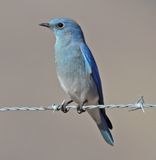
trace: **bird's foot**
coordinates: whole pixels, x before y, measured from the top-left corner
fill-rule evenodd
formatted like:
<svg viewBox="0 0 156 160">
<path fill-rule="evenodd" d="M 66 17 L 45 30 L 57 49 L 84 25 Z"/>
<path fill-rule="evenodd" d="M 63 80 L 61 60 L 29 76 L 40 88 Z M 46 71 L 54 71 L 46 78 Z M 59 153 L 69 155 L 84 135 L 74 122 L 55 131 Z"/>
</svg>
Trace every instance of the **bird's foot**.
<svg viewBox="0 0 156 160">
<path fill-rule="evenodd" d="M 63 103 L 61 105 L 61 111 L 65 113 L 66 113 L 71 109 L 66 107 L 68 106 L 68 105 L 74 101 L 72 100 L 71 100 L 67 102 L 63 101 Z"/>
<path fill-rule="evenodd" d="M 88 101 L 86 99 L 83 103 L 78 105 L 77 108 L 77 113 L 80 114 L 86 111 L 83 107 L 86 102 Z"/>
<path fill-rule="evenodd" d="M 83 107 L 84 106 L 78 105 L 77 109 L 77 113 L 80 114 L 84 112 L 86 111 L 84 110 Z"/>
</svg>

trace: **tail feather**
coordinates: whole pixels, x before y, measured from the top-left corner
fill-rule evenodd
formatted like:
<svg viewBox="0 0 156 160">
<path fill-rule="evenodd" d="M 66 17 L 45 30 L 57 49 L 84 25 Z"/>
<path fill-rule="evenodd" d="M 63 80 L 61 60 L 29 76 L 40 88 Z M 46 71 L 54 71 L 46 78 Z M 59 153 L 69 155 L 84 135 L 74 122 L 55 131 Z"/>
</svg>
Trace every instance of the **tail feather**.
<svg viewBox="0 0 156 160">
<path fill-rule="evenodd" d="M 114 141 L 111 133 L 109 129 L 109 128 L 112 129 L 112 125 L 110 125 L 111 123 L 109 119 L 106 115 L 107 114 L 103 114 L 100 112 L 101 119 L 101 123 L 97 125 L 99 126 L 98 127 L 103 137 L 108 144 L 113 145 L 114 143 Z"/>
<path fill-rule="evenodd" d="M 102 115 L 100 116 L 104 116 L 104 117 L 109 128 L 109 129 L 113 129 L 113 126 L 110 120 L 106 114 L 105 109 L 100 109 L 100 111 Z"/>
<path fill-rule="evenodd" d="M 95 108 L 96 109 L 87 110 L 88 112 L 89 113 L 96 123 L 103 137 L 107 143 L 113 146 L 114 142 L 113 138 L 109 129 L 112 129 L 113 127 L 111 123 L 111 122 L 107 116 L 105 112 L 105 110 L 101 109 L 103 110 L 99 109 Z"/>
<path fill-rule="evenodd" d="M 114 141 L 110 131 L 108 130 L 110 129 L 104 129 L 98 126 L 99 129 L 103 137 L 107 143 L 113 146 L 114 145 Z"/>
</svg>

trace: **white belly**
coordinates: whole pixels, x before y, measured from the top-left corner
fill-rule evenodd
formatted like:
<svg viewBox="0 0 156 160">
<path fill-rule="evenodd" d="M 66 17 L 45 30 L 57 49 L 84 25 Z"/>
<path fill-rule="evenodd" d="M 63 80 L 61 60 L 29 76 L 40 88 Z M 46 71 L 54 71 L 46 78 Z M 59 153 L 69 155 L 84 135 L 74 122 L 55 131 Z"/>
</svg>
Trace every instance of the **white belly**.
<svg viewBox="0 0 156 160">
<path fill-rule="evenodd" d="M 98 94 L 97 89 L 93 80 L 90 75 L 88 76 L 78 76 L 71 78 L 66 78 L 68 79 L 61 78 L 58 74 L 58 78 L 62 87 L 66 93 L 70 96 L 72 100 L 79 104 L 85 102 L 83 101 L 87 100 L 87 104 L 98 104 L 99 97 Z"/>
</svg>

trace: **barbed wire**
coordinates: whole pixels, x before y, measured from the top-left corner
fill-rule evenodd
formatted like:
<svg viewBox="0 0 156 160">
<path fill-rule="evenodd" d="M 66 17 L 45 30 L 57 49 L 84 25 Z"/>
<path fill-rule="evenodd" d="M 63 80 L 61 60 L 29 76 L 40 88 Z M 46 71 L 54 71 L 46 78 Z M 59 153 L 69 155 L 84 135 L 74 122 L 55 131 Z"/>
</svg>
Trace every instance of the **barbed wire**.
<svg viewBox="0 0 156 160">
<path fill-rule="evenodd" d="M 156 108 L 156 105 L 154 104 L 145 104 L 143 96 L 137 100 L 134 104 L 121 104 L 115 105 L 117 104 L 100 105 L 93 105 L 83 106 L 84 111 L 85 109 L 102 108 L 108 108 L 112 109 L 117 108 L 127 108 L 131 111 L 139 110 L 141 109 L 144 113 L 144 109 L 147 108 Z M 41 106 L 37 107 L 31 106 L 23 106 L 7 107 L 2 107 L 0 108 L 0 112 L 13 111 L 50 111 L 48 110 L 53 111 L 57 111 L 61 110 L 61 108 L 65 102 L 64 100 L 62 103 L 63 104 L 58 105 L 60 104 L 53 104 L 46 106 Z M 76 106 L 69 105 L 65 107 L 67 108 L 65 109 L 75 109 L 78 107 Z"/>
</svg>

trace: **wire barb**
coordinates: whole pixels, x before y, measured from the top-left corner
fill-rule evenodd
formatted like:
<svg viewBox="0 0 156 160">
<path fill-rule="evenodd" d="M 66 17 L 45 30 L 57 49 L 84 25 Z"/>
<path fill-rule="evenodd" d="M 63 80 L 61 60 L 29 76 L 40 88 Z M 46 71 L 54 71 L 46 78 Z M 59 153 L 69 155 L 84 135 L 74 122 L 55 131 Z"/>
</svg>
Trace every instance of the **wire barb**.
<svg viewBox="0 0 156 160">
<path fill-rule="evenodd" d="M 104 105 L 93 105 L 83 106 L 84 111 L 86 109 L 103 108 L 108 108 L 112 109 L 117 108 L 126 108 L 130 109 L 130 111 L 140 110 L 140 109 L 144 112 L 145 112 L 144 108 L 156 108 L 156 105 L 154 104 L 145 104 L 145 102 L 143 96 L 141 96 L 137 101 L 136 103 L 132 104 L 125 104 L 127 105 L 122 104 L 114 105 L 116 104 Z M 50 111 L 48 110 L 55 112 L 53 111 L 57 111 L 61 110 L 61 108 L 65 102 L 64 100 L 60 105 L 58 104 L 52 104 L 48 106 L 41 106 L 37 107 L 29 106 L 23 106 L 7 107 L 2 107 L 0 108 L 0 112 L 13 111 Z M 72 109 L 76 109 L 77 107 L 78 106 L 73 106 L 69 105 L 65 107 L 67 108 L 65 109 L 69 110 Z"/>
<path fill-rule="evenodd" d="M 143 96 L 141 96 L 135 104 L 136 108 L 130 110 L 130 111 L 134 111 L 140 109 L 144 112 L 145 112 L 144 107 L 145 102 L 143 98 Z"/>
</svg>

